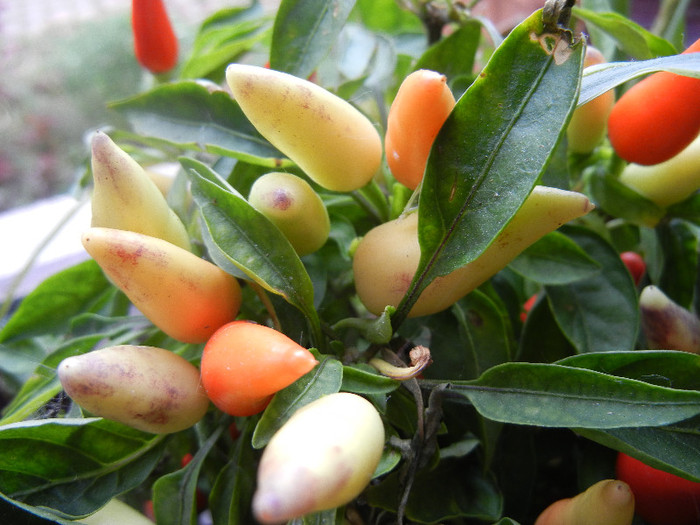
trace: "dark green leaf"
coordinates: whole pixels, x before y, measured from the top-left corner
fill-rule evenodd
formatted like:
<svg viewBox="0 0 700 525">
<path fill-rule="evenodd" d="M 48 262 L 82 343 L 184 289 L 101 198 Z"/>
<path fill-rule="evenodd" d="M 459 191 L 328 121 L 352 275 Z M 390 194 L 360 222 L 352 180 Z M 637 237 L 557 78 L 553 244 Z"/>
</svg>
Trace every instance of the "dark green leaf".
<svg viewBox="0 0 700 525">
<path fill-rule="evenodd" d="M 620 451 L 637 458 L 654 467 L 695 481 L 700 482 L 700 429 L 700 418 L 696 418 L 667 426 L 655 427 L 638 427 L 601 430 L 591 429 L 574 429 L 580 434 L 587 438 L 602 444 L 612 449 Z"/>
<path fill-rule="evenodd" d="M 540 295 L 527 315 L 525 323 L 519 342 L 517 360 L 529 362 L 542 362 L 549 363 L 570 355 L 576 351 L 562 332 L 555 320 L 546 297 Z"/>
<path fill-rule="evenodd" d="M 326 395 L 339 391 L 342 383 L 343 366 L 337 359 L 325 356 L 314 369 L 288 387 L 278 392 L 265 410 L 255 429 L 252 440 L 253 448 L 262 448 L 267 444 L 277 430 L 299 409 L 309 403 Z"/>
<path fill-rule="evenodd" d="M 251 502 L 255 484 L 255 452 L 251 446 L 251 436 L 255 421 L 248 419 L 243 424 L 240 435 L 236 441 L 229 462 L 221 469 L 212 489 L 209 500 L 213 523 L 228 525 L 247 525 L 253 522 L 251 514 Z"/>
<path fill-rule="evenodd" d="M 440 365 L 444 377 L 454 377 L 457 370 L 462 369 L 459 376 L 465 379 L 477 378 L 486 370 L 494 366 L 510 360 L 511 344 L 509 337 L 509 332 L 503 314 L 489 297 L 478 291 L 474 291 L 453 306 L 452 311 L 457 319 L 460 332 L 459 344 L 455 344 L 449 356 L 436 355 L 434 359 L 442 361 Z M 446 367 L 453 368 L 450 373 Z"/>
<path fill-rule="evenodd" d="M 469 382 L 452 382 L 451 389 L 468 398 L 479 412 L 487 418 L 507 423 L 534 425 L 547 427 L 592 428 L 618 428 L 636 426 L 659 426 L 678 422 L 700 414 L 700 392 L 673 389 L 593 371 L 554 364 L 508 363 L 490 369 L 477 380 Z"/>
<path fill-rule="evenodd" d="M 159 86 L 148 92 L 123 101 L 113 103 L 110 107 L 127 118 L 138 133 L 159 138 L 181 148 L 205 151 L 237 158 L 247 162 L 276 168 L 292 164 L 283 155 L 268 143 L 249 122 L 239 107 L 226 92 L 220 89 L 210 92 L 206 87 L 195 82 L 184 81 Z"/>
<path fill-rule="evenodd" d="M 591 353 L 568 357 L 557 362 L 562 365 L 589 369 L 671 388 L 693 390 L 700 390 L 700 356 L 692 353 L 666 350 L 651 350 L 645 351 Z"/>
<path fill-rule="evenodd" d="M 71 320 L 79 313 L 86 311 L 111 285 L 104 275 L 100 267 L 93 260 L 88 260 L 58 273 L 48 278 L 40 284 L 27 296 L 21 302 L 17 310 L 0 332 L 0 342 L 6 342 L 44 334 L 60 334 L 68 332 Z"/>
<path fill-rule="evenodd" d="M 526 249 L 509 264 L 512 269 L 529 279 L 542 284 L 564 284 L 586 278 L 600 271 L 600 264 L 595 261 L 580 247 L 574 242 L 563 234 L 555 231 L 548 234 Z"/>
<path fill-rule="evenodd" d="M 181 162 L 192 180 L 194 198 L 200 209 L 208 236 L 208 247 L 213 260 L 229 272 L 234 267 L 267 290 L 283 297 L 291 304 L 297 307 L 309 320 L 313 327 L 318 324 L 318 317 L 314 307 L 314 294 L 311 280 L 298 256 L 284 235 L 267 219 L 238 194 L 232 192 L 221 178 L 207 166 L 193 159 L 182 158 Z"/>
<path fill-rule="evenodd" d="M 592 66 L 585 69 L 582 80 L 581 91 L 577 105 L 581 106 L 603 93 L 637 77 L 663 70 L 688 76 L 700 77 L 700 56 L 691 53 L 683 55 L 675 55 L 641 61 L 629 62 L 616 62 Z"/>
<path fill-rule="evenodd" d="M 406 508 L 406 516 L 414 522 L 423 523 L 437 523 L 454 518 L 464 517 L 480 520 L 497 520 L 502 511 L 502 499 L 492 479 L 472 466 L 466 466 L 462 461 L 450 459 L 441 462 L 435 469 L 422 471 L 416 476 Z M 398 474 L 392 474 L 380 484 L 369 488 L 367 494 L 370 504 L 396 512 L 399 490 Z"/>
<path fill-rule="evenodd" d="M 635 347 L 639 324 L 638 299 L 636 289 L 629 273 L 616 251 L 602 237 L 590 230 L 580 227 L 566 226 L 563 231 L 570 237 L 590 256 L 600 264 L 602 270 L 586 279 L 563 285 L 546 287 L 548 299 L 556 320 L 564 333 L 576 348 L 578 352 L 592 352 L 614 350 L 629 350 Z"/>
<path fill-rule="evenodd" d="M 389 393 L 395 390 L 401 385 L 400 381 L 381 375 L 372 366 L 359 364 L 357 365 L 347 365 L 343 367 L 343 371 L 342 384 L 339 390 L 361 394 L 384 394 Z"/>
<path fill-rule="evenodd" d="M 469 76 L 473 74 L 474 60 L 480 42 L 482 25 L 474 20 L 469 20 L 462 25 L 453 33 L 430 47 L 416 62 L 414 69 L 427 69 L 436 71 L 446 76 L 449 84 L 454 79 L 461 76 Z"/>
<path fill-rule="evenodd" d="M 197 525 L 197 487 L 198 477 L 204 460 L 220 436 L 223 427 L 219 426 L 214 432 L 201 446 L 190 462 L 183 468 L 159 478 L 153 485 L 153 496 L 154 510 L 157 521 L 174 525 Z"/>
<path fill-rule="evenodd" d="M 8 525 L 16 524 L 19 525 L 44 525 L 48 524 L 75 525 L 74 521 L 63 520 L 47 509 L 26 505 L 18 501 L 9 499 L 0 493 L 0 518 Z"/>
<path fill-rule="evenodd" d="M 511 32 L 494 54 L 481 74 L 460 99 L 439 133 L 431 151 L 419 200 L 419 235 L 421 259 L 412 284 L 397 311 L 396 320 L 401 321 L 422 291 L 435 277 L 445 275 L 477 258 L 508 222 L 529 194 L 558 142 L 575 104 L 580 77 L 583 46 L 579 45 L 569 50 L 572 54 L 558 65 L 534 35 L 543 34 L 540 10 Z"/>
<path fill-rule="evenodd" d="M 308 77 L 327 54 L 345 23 L 355 4 L 355 0 L 282 0 L 275 19 L 270 54 L 270 64 L 272 69 L 286 72 L 302 78 Z"/>
<path fill-rule="evenodd" d="M 141 432 L 117 423 L 97 418 L 85 419 L 52 419 L 29 421 L 0 427 L 0 492 L 26 504 L 54 509 L 66 518 L 82 517 L 92 513 L 105 504 L 112 498 L 141 484 L 157 464 L 162 452 L 163 437 Z"/>
<path fill-rule="evenodd" d="M 585 9 L 574 7 L 573 12 L 574 16 L 581 19 L 587 23 L 595 26 L 614 38 L 621 49 L 633 58 L 640 60 L 650 59 L 654 57 L 672 55 L 677 52 L 673 45 L 664 39 L 653 34 L 636 23 L 618 13 L 611 12 L 599 13 Z"/>
<path fill-rule="evenodd" d="M 659 225 L 657 229 L 657 235 L 659 239 L 664 257 L 659 286 L 673 301 L 686 308 L 692 308 L 694 293 L 697 277 L 698 265 L 700 261 L 698 254 L 700 247 L 697 227 L 683 220 L 673 219 L 666 224 Z"/>
</svg>

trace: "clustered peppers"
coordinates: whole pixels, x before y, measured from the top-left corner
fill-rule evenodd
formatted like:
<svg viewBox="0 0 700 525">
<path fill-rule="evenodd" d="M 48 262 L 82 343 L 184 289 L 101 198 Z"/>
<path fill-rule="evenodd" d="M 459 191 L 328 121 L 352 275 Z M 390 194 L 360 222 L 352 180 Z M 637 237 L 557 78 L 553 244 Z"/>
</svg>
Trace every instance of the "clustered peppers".
<svg viewBox="0 0 700 525">
<path fill-rule="evenodd" d="M 168 72 L 176 66 L 178 59 L 178 40 L 165 7 L 163 0 L 132 0 L 132 25 L 134 40 L 134 49 L 137 60 L 144 68 L 155 74 L 160 74 Z"/>
<path fill-rule="evenodd" d="M 690 144 L 700 134 L 700 79 L 675 74 L 668 72 L 658 72 L 642 80 L 625 92 L 615 104 L 608 119 L 608 135 L 612 145 L 618 155 L 629 162 L 644 165 L 658 164 L 674 157 Z M 700 38 L 684 51 L 684 53 L 700 53 Z"/>
<path fill-rule="evenodd" d="M 275 436 L 264 452 L 259 471 L 259 487 L 254 500 L 254 511 L 261 522 L 273 523 L 341 505 L 358 495 L 369 482 L 381 456 L 385 438 L 381 419 L 369 402 L 352 394 L 330 394 L 299 410 Z M 296 141 L 291 130 L 283 129 L 276 145 L 296 161 L 316 183 L 330 190 L 347 191 L 360 187 L 372 178 L 377 169 L 376 132 L 368 127 L 359 112 L 342 104 L 327 92 L 315 91 L 292 77 L 274 72 L 263 75 L 255 68 L 233 65 L 227 71 L 229 83 L 246 114 L 265 133 L 272 118 L 260 100 L 277 105 L 275 111 L 298 117 L 294 122 L 307 130 L 317 130 L 334 146 L 343 143 L 333 126 L 320 127 L 325 111 L 337 111 L 368 140 L 362 147 L 353 144 L 341 153 L 354 162 L 339 174 L 328 170 L 328 150 L 337 155 L 338 147 L 315 147 L 315 151 Z M 311 352 L 271 328 L 244 321 L 230 321 L 237 313 L 237 307 L 227 312 L 228 323 L 217 318 L 205 328 L 214 330 L 196 341 L 207 342 L 202 355 L 201 380 L 208 397 L 222 411 L 235 416 L 246 416 L 261 412 L 275 393 L 311 370 L 318 363 Z M 475 266 L 465 267 L 467 286 L 460 279 L 455 287 L 458 293 L 426 308 L 428 313 L 445 308 L 502 268 L 515 255 L 545 233 L 593 209 L 591 203 L 581 194 L 538 186 L 495 243 L 495 251 L 487 250 Z M 149 252 L 150 247 L 172 243 L 141 233 L 103 227 L 90 230 L 86 235 L 86 248 L 95 237 L 105 233 L 117 238 L 126 234 L 149 238 L 137 250 L 129 252 L 121 245 L 114 251 L 122 261 L 105 262 L 94 256 L 118 286 L 120 269 Z M 616 501 L 596 498 L 608 492 L 601 483 L 588 490 L 586 496 L 572 498 L 572 502 L 589 501 L 620 504 L 620 515 L 629 515 L 629 498 Z M 310 426 L 321 428 L 313 447 L 308 446 L 307 433 Z M 102 412 L 104 416 L 134 424 L 135 416 Z M 138 307 L 138 295 L 129 295 L 133 287 L 123 281 L 121 286 Z M 382 296 L 374 313 L 379 313 L 391 301 Z M 392 252 L 386 244 L 379 243 L 378 253 L 384 257 Z M 255 92 L 263 86 L 273 86 L 261 100 Z M 167 334 L 167 324 L 156 322 L 157 316 L 145 314 Z M 581 503 L 571 503 L 577 514 L 586 514 Z M 75 401 L 89 409 L 89 403 L 74 392 Z M 400 276 L 403 282 L 410 281 L 412 274 L 410 268 Z M 525 234 L 524 241 L 508 244 L 507 237 L 521 238 Z M 312 494 L 307 487 L 320 485 L 324 489 Z M 317 463 L 319 469 L 308 474 L 306 468 Z M 400 218 L 409 224 L 415 213 Z M 335 463 L 322 456 L 326 452 L 334 456 Z M 416 227 L 409 229 L 411 246 Z M 174 259 L 185 258 L 182 248 Z M 620 494 L 622 485 L 618 482 L 614 487 Z M 177 339 L 188 341 L 183 336 L 170 334 Z M 356 271 L 356 278 L 361 282 L 361 272 Z M 229 282 L 238 282 L 227 273 Z M 61 367 L 70 370 L 70 361 Z M 70 389 L 70 381 L 66 379 L 66 391 Z M 186 297 L 182 303 L 192 304 Z"/>
</svg>

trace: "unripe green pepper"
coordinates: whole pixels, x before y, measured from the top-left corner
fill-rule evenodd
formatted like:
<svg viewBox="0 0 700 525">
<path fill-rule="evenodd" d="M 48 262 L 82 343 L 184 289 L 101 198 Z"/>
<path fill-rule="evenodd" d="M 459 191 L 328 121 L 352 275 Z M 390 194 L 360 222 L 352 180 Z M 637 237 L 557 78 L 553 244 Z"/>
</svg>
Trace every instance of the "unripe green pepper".
<svg viewBox="0 0 700 525">
<path fill-rule="evenodd" d="M 94 415 L 117 421 L 142 431 L 154 433 L 172 433 L 191 427 L 203 417 L 209 405 L 209 400 L 201 386 L 199 370 L 182 357 L 162 348 L 143 346 L 120 345 L 101 349 L 64 359 L 59 365 L 57 371 L 59 379 L 66 393 L 80 406 Z"/>
<path fill-rule="evenodd" d="M 292 174 L 280 172 L 273 172 L 262 175 L 255 181 L 251 188 L 248 200 L 250 204 L 264 215 L 279 228 L 300 256 L 311 253 L 319 249 L 327 241 L 330 230 L 330 221 L 325 205 L 319 196 L 305 180 Z"/>
<path fill-rule="evenodd" d="M 111 280 L 151 322 L 168 335 L 182 342 L 193 343 L 205 342 L 221 326 L 235 319 L 238 313 L 242 299 L 240 287 L 235 277 L 213 264 L 182 248 L 161 239 L 130 231 L 102 228 L 90 228 L 82 236 L 83 246 Z"/>
<path fill-rule="evenodd" d="M 191 249 L 189 236 L 183 223 L 170 207 L 158 187 L 144 169 L 129 155 L 115 144 L 107 134 L 97 131 L 92 138 L 92 169 L 94 181 L 94 188 L 92 198 L 92 226 L 132 231 L 160 238 L 187 250 Z"/>
<path fill-rule="evenodd" d="M 346 101 L 314 83 L 285 73 L 251 65 L 231 64 L 226 71 L 227 82 L 241 109 L 253 125 L 268 141 L 291 159 L 317 184 L 332 191 L 350 191 L 368 184 L 380 167 L 382 156 L 381 138 L 372 123 L 358 110 Z"/>
<path fill-rule="evenodd" d="M 266 524 L 282 523 L 307 514 L 341 506 L 358 496 L 371 480 L 382 454 L 385 438 L 383 422 L 377 411 L 371 403 L 358 395 L 350 393 L 335 393 L 323 397 L 299 409 L 272 438 L 263 453 L 258 470 L 257 487 L 253 500 L 254 515 L 259 522 Z"/>
<path fill-rule="evenodd" d="M 569 221 L 586 214 L 594 207 L 584 194 L 542 186 L 536 186 L 512 219 L 494 241 L 477 259 L 445 276 L 436 278 L 423 292 L 409 313 L 408 318 L 428 315 L 446 309 L 494 275 L 526 248 L 543 236 Z M 380 315 L 387 305 L 398 306 L 411 283 L 420 259 L 420 248 L 417 231 L 418 223 L 418 213 L 412 213 L 378 226 L 368 232 L 359 243 L 354 255 L 353 266 L 357 294 L 367 309 L 376 315 Z"/>
</svg>

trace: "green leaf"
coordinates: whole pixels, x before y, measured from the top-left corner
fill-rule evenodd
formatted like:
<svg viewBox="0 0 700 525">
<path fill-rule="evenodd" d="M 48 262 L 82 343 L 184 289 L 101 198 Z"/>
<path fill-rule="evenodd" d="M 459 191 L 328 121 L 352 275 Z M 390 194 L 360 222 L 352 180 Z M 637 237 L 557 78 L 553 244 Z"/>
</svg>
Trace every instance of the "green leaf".
<svg viewBox="0 0 700 525">
<path fill-rule="evenodd" d="M 554 285 L 571 283 L 591 276 L 600 271 L 601 266 L 573 241 L 563 234 L 556 231 L 548 234 L 526 249 L 509 264 L 512 269 L 527 278 L 539 283 Z"/>
<path fill-rule="evenodd" d="M 700 241 L 697 227 L 688 222 L 678 219 L 673 219 L 667 223 L 659 225 L 656 232 L 660 242 L 664 258 L 659 286 L 673 301 L 686 308 L 691 309 L 697 280 L 697 273 L 699 260 L 698 253 L 700 246 Z"/>
<path fill-rule="evenodd" d="M 288 302 L 298 308 L 309 320 L 313 328 L 318 328 L 318 316 L 314 307 L 314 295 L 312 282 L 305 268 L 291 245 L 277 227 L 255 209 L 241 196 L 228 189 L 226 183 L 206 165 L 193 159 L 181 158 L 180 162 L 187 171 L 192 183 L 193 196 L 202 214 L 204 227 L 208 235 L 208 247 L 213 260 L 229 272 L 231 265 L 267 290 L 281 296 Z"/>
<path fill-rule="evenodd" d="M 201 446 L 190 462 L 184 467 L 174 472 L 165 475 L 156 480 L 153 486 L 153 497 L 154 509 L 157 521 L 174 525 L 180 524 L 185 525 L 197 525 L 197 489 L 198 477 L 204 460 L 220 436 L 223 427 L 219 426 Z"/>
<path fill-rule="evenodd" d="M 447 274 L 477 258 L 508 222 L 527 197 L 545 168 L 573 110 L 578 90 L 583 52 L 582 44 L 570 49 L 570 56 L 559 65 L 534 35 L 542 35 L 542 12 L 538 11 L 511 32 L 494 54 L 481 74 L 460 99 L 438 134 L 429 157 L 419 201 L 419 235 L 421 258 L 413 282 L 398 309 L 394 320 L 401 322 L 422 291 L 436 277 Z"/>
<path fill-rule="evenodd" d="M 0 493 L 0 515 L 3 519 L 3 523 L 11 524 L 32 525 L 44 525 L 49 524 L 74 525 L 76 521 L 70 520 L 64 520 L 60 518 L 55 514 L 46 509 L 30 506 L 9 498 Z"/>
<path fill-rule="evenodd" d="M 311 402 L 324 396 L 339 391 L 342 383 L 343 366 L 337 359 L 330 357 L 324 357 L 314 369 L 292 384 L 276 394 L 264 412 L 257 425 L 252 438 L 252 444 L 254 448 L 261 448 L 265 446 L 276 432 L 297 410 Z"/>
<path fill-rule="evenodd" d="M 91 259 L 48 277 L 23 299 L 17 310 L 0 332 L 0 342 L 7 342 L 45 334 L 59 334 L 68 332 L 71 321 L 78 314 L 87 311 L 103 293 L 111 287 L 99 266 Z"/>
<path fill-rule="evenodd" d="M 395 0 L 358 0 L 356 10 L 364 26 L 373 31 L 382 33 L 415 32 L 419 33 L 423 32 L 423 27 L 419 19 L 415 14 L 399 5 Z"/>
<path fill-rule="evenodd" d="M 226 65 L 264 39 L 270 34 L 272 26 L 264 15 L 262 5 L 255 1 L 250 7 L 222 9 L 203 22 L 193 44 L 191 52 L 180 74 L 182 78 L 191 79 L 211 77 L 217 80 L 223 78 Z"/>
<path fill-rule="evenodd" d="M 570 355 L 576 351 L 556 323 L 548 302 L 542 294 L 537 300 L 527 315 L 524 327 L 520 337 L 517 357 L 518 361 L 550 363 Z"/>
<path fill-rule="evenodd" d="M 33 375 L 25 382 L 10 404 L 4 408 L 3 417 L 0 421 L 0 425 L 17 422 L 29 417 L 47 403 L 63 389 L 56 375 L 56 369 L 62 360 L 68 357 L 85 353 L 93 349 L 106 336 L 102 334 L 96 334 L 71 340 L 59 347 L 43 360 L 35 370 Z"/>
<path fill-rule="evenodd" d="M 629 273 L 614 248 L 595 232 L 582 227 L 566 226 L 562 231 L 575 241 L 581 248 L 600 264 L 601 271 L 582 281 L 578 281 L 564 285 L 546 286 L 547 296 L 556 320 L 564 333 L 579 352 L 618 350 L 629 350 L 635 347 L 639 324 L 638 298 L 634 284 Z"/>
<path fill-rule="evenodd" d="M 328 525 L 343 524 L 346 522 L 342 509 L 329 509 L 326 510 L 306 515 L 302 517 L 293 519 L 288 522 L 287 525 Z"/>
<path fill-rule="evenodd" d="M 251 436 L 255 421 L 249 418 L 243 424 L 240 434 L 233 447 L 229 462 L 221 469 L 216 479 L 209 498 L 209 505 L 212 515 L 213 523 L 232 525 L 247 525 L 253 522 L 251 514 L 251 502 L 255 485 L 255 475 L 256 463 L 255 452 L 251 446 Z"/>
<path fill-rule="evenodd" d="M 700 390 L 700 355 L 685 352 L 665 350 L 654 350 L 640 351 L 630 351 L 591 353 L 568 357 L 557 362 L 557 364 L 589 369 L 614 375 L 647 382 L 670 388 L 694 390 Z"/>
<path fill-rule="evenodd" d="M 576 105 L 580 106 L 623 83 L 641 76 L 659 71 L 667 71 L 696 78 L 700 78 L 700 57 L 695 53 L 689 53 L 633 62 L 614 62 L 587 67 L 583 73 L 580 96 Z"/>
<path fill-rule="evenodd" d="M 339 34 L 355 4 L 355 0 L 282 0 L 275 19 L 270 54 L 270 64 L 272 69 L 286 72 L 301 78 L 307 78 L 325 57 Z"/>
<path fill-rule="evenodd" d="M 65 518 L 78 518 L 93 513 L 113 497 L 141 485 L 160 460 L 164 436 L 157 436 L 138 431 L 117 423 L 97 418 L 83 419 L 50 419 L 29 421 L 0 427 L 0 492 L 27 505 L 53 509 Z"/>
<path fill-rule="evenodd" d="M 211 92 L 204 86 L 191 81 L 159 85 L 150 91 L 120 102 L 112 103 L 110 107 L 128 119 L 137 133 L 158 138 L 180 148 L 202 151 L 233 157 L 254 164 L 277 168 L 292 164 L 284 156 L 266 141 L 249 122 L 239 107 L 226 92 L 220 89 Z"/>
<path fill-rule="evenodd" d="M 591 429 L 573 429 L 579 434 L 612 449 L 617 450 L 632 456 L 655 468 L 689 479 L 696 482 L 700 482 L 700 456 L 697 452 L 700 448 L 700 418 L 696 418 L 667 426 L 655 427 L 638 427 L 601 430 Z"/>
<path fill-rule="evenodd" d="M 406 517 L 417 523 L 439 523 L 452 518 L 471 518 L 484 521 L 498 519 L 502 512 L 503 501 L 493 480 L 474 466 L 467 465 L 461 460 L 449 459 L 440 462 L 434 469 L 420 471 L 416 477 L 405 509 Z M 400 484 L 398 473 L 394 473 L 378 485 L 370 487 L 367 491 L 367 498 L 371 505 L 396 512 Z"/>
<path fill-rule="evenodd" d="M 639 426 L 659 426 L 678 422 L 700 414 L 700 392 L 681 390 L 657 386 L 645 382 L 623 378 L 591 370 L 570 367 L 557 364 L 521 363 L 506 363 L 490 369 L 474 382 L 451 382 L 451 390 L 467 398 L 483 416 L 499 422 L 549 427 L 588 428 L 606 429 Z"/>
<path fill-rule="evenodd" d="M 638 60 L 643 60 L 655 57 L 675 54 L 677 51 L 671 43 L 662 38 L 655 35 L 621 14 L 613 12 L 601 13 L 575 7 L 571 10 L 574 16 L 598 28 L 614 38 L 617 44 L 625 53 Z"/>
<path fill-rule="evenodd" d="M 510 332 L 505 323 L 504 316 L 495 303 L 486 295 L 479 291 L 475 291 L 453 306 L 452 311 L 457 320 L 460 331 L 459 344 L 454 344 L 452 352 L 447 356 L 435 355 L 434 360 L 446 361 L 441 363 L 443 377 L 455 377 L 458 370 L 460 378 L 469 379 L 478 377 L 487 369 L 510 360 L 511 343 L 509 339 Z M 431 369 L 431 377 L 440 372 Z"/>
<path fill-rule="evenodd" d="M 449 84 L 456 78 L 462 76 L 471 76 L 473 72 L 474 62 L 481 36 L 482 25 L 474 20 L 468 20 L 455 31 L 426 50 L 416 63 L 413 69 L 429 69 L 446 75 Z"/>
<path fill-rule="evenodd" d="M 401 385 L 400 381 L 381 375 L 372 367 L 368 365 L 356 364 L 358 365 L 346 365 L 343 367 L 342 384 L 339 390 L 361 394 L 368 394 L 372 395 L 389 393 L 395 390 Z"/>
<path fill-rule="evenodd" d="M 597 206 L 609 214 L 629 221 L 638 225 L 652 227 L 658 223 L 665 214 L 665 210 L 620 181 L 615 175 L 603 169 L 587 169 L 584 173 L 585 192 Z"/>
</svg>

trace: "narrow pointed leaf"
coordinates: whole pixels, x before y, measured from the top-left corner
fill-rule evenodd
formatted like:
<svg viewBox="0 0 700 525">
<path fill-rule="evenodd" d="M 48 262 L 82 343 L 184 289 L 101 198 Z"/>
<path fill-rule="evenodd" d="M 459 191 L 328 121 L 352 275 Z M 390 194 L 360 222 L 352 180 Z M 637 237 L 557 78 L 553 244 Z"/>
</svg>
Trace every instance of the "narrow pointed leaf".
<svg viewBox="0 0 700 525">
<path fill-rule="evenodd" d="M 419 200 L 419 235 L 421 259 L 412 284 L 397 312 L 398 319 L 407 312 L 425 287 L 436 277 L 447 274 L 475 259 L 492 241 L 522 204 L 545 168 L 574 107 L 579 85 L 583 45 L 566 48 L 565 57 L 556 61 L 544 36 L 541 42 L 537 35 L 543 35 L 542 16 L 539 10 L 511 32 L 494 54 L 479 77 L 460 99 L 439 133 L 431 151 Z"/>
<path fill-rule="evenodd" d="M 162 453 L 163 436 L 150 434 L 135 430 L 120 424 L 98 418 L 83 419 L 50 419 L 29 421 L 0 427 L 0 493 L 29 505 L 50 508 L 68 518 L 82 517 L 94 512 L 112 498 L 141 484 L 156 466 Z"/>
<path fill-rule="evenodd" d="M 500 422 L 548 427 L 595 428 L 599 429 L 666 425 L 697 416 L 700 412 L 700 392 L 661 387 L 637 380 L 623 378 L 591 370 L 581 369 L 554 364 L 520 363 L 507 363 L 490 369 L 477 380 L 470 382 L 455 382 L 451 384 L 451 389 L 467 398 L 483 416 Z"/>
<path fill-rule="evenodd" d="M 158 86 L 150 91 L 120 102 L 113 103 L 110 107 L 127 118 L 137 133 L 150 137 L 156 137 L 178 147 L 230 156 L 255 164 L 278 168 L 292 163 L 265 140 L 250 123 L 236 102 L 223 90 L 211 91 L 192 80 Z"/>
<path fill-rule="evenodd" d="M 214 253 L 221 257 L 267 290 L 279 295 L 302 312 L 315 324 L 318 320 L 313 301 L 313 286 L 310 278 L 298 256 L 281 231 L 239 195 L 230 191 L 220 182 L 217 174 L 204 164 L 192 159 L 182 158 L 181 163 L 188 172 L 192 181 L 194 198 L 201 211 L 205 228 L 211 240 Z"/>
</svg>

